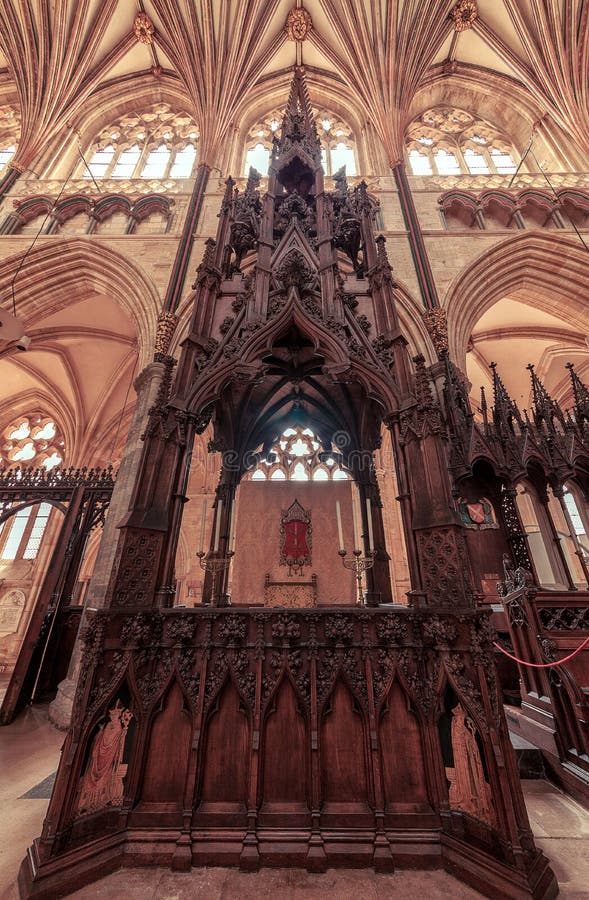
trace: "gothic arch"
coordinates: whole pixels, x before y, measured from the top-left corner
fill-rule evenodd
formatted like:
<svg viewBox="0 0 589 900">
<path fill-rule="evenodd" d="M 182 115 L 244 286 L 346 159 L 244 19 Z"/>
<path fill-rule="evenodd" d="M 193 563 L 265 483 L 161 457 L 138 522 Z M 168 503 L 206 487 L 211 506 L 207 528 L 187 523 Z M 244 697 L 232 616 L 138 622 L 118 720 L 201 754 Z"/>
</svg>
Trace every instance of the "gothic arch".
<svg viewBox="0 0 589 900">
<path fill-rule="evenodd" d="M 578 244 L 554 234 L 531 233 L 512 237 L 482 254 L 455 278 L 446 295 L 443 306 L 447 309 L 450 340 L 450 356 L 461 365 L 464 359 L 469 338 L 476 321 L 497 301 L 522 288 L 535 288 L 535 307 L 562 317 L 562 310 L 566 308 L 566 318 L 581 331 L 589 332 L 589 318 L 583 298 L 589 294 L 589 276 L 586 251 Z"/>
<path fill-rule="evenodd" d="M 449 75 L 443 65 L 433 68 L 416 93 L 411 104 L 408 122 L 412 121 L 427 109 L 437 105 L 454 105 L 476 110 L 477 114 L 498 126 L 506 135 L 510 136 L 519 153 L 523 154 L 528 145 L 533 126 L 541 121 L 546 109 L 537 103 L 526 88 L 515 80 L 505 75 L 485 69 L 483 80 L 481 69 L 458 62 L 456 70 Z M 551 165 L 559 169 L 563 166 L 584 167 L 576 149 L 561 131 L 551 122 L 542 122 L 537 139 L 540 144 L 542 156 L 549 154 Z"/>
<path fill-rule="evenodd" d="M 90 96 L 84 108 L 84 116 L 78 116 L 74 123 L 74 128 L 82 133 L 82 145 L 84 152 L 98 133 L 119 117 L 128 114 L 132 108 L 144 108 L 163 103 L 168 103 L 175 109 L 185 109 L 194 115 L 190 98 L 179 79 L 163 74 L 158 80 L 156 89 L 152 73 L 144 73 L 125 77 L 115 83 L 108 81 Z M 55 141 L 51 142 L 46 152 L 39 163 L 39 171 L 44 177 L 67 178 L 76 167 L 80 160 L 74 132 L 67 131 L 66 135 L 59 144 Z"/>
<path fill-rule="evenodd" d="M 135 326 L 139 343 L 140 367 L 144 366 L 151 357 L 157 317 L 162 305 L 157 289 L 149 277 L 132 261 L 101 243 L 99 257 L 92 243 L 76 237 L 45 244 L 31 252 L 19 273 L 14 286 L 18 314 L 26 320 L 29 326 L 33 327 L 52 314 L 69 306 L 73 291 L 78 299 L 84 293 L 90 296 L 98 294 L 112 298 L 132 320 Z M 20 252 L 0 262 L 0 290 L 10 297 L 12 283 L 22 259 Z"/>
</svg>

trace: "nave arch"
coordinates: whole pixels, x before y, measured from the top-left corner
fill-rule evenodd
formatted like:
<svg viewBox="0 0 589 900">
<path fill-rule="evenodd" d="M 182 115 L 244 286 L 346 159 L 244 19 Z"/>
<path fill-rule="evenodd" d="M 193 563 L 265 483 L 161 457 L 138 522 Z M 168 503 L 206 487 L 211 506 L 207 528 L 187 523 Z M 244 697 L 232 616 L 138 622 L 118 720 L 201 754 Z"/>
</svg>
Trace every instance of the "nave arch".
<svg viewBox="0 0 589 900">
<path fill-rule="evenodd" d="M 0 360 L 4 390 L 0 419 L 3 411 L 27 414 L 27 404 L 33 400 L 58 421 L 64 435 L 65 465 L 107 465 L 124 440 L 130 409 L 135 400 L 131 383 L 151 357 L 157 318 L 161 302 L 156 289 L 150 280 L 136 265 L 105 246 L 101 246 L 99 256 L 88 241 L 72 239 L 58 244 L 48 242 L 30 253 L 20 271 L 21 253 L 0 262 L 0 292 L 11 301 L 13 281 L 16 312 L 25 320 L 31 343 L 27 352 L 15 351 Z"/>
<path fill-rule="evenodd" d="M 571 360 L 581 371 L 589 362 L 588 349 L 585 338 L 589 333 L 589 314 L 585 299 L 589 293 L 589 274 L 587 270 L 587 253 L 580 243 L 556 235 L 522 234 L 500 243 L 477 258 L 455 278 L 444 300 L 450 338 L 450 356 L 461 367 L 465 366 L 470 378 L 474 375 L 473 396 L 481 384 L 490 385 L 489 362 L 497 362 L 501 376 L 513 397 L 523 408 L 529 405 L 529 379 L 524 367 L 532 362 L 539 377 L 547 380 L 546 387 L 561 402 L 569 401 L 565 364 Z"/>
</svg>

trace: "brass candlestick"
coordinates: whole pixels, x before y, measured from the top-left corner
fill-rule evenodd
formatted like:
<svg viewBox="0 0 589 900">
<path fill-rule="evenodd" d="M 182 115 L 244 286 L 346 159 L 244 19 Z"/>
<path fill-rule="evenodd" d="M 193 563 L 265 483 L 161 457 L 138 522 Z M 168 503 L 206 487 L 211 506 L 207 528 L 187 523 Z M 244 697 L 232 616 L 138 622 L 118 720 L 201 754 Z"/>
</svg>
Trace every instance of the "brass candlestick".
<svg viewBox="0 0 589 900">
<path fill-rule="evenodd" d="M 355 572 L 357 591 L 357 600 L 356 602 L 358 606 L 364 606 L 364 594 L 362 582 L 364 572 L 374 566 L 375 558 L 375 550 L 369 550 L 367 556 L 363 556 L 361 550 L 353 550 L 353 558 L 347 558 L 347 550 L 339 550 L 338 553 L 342 560 L 344 567 Z"/>
<path fill-rule="evenodd" d="M 211 597 L 213 605 L 219 605 L 218 601 L 219 599 L 217 592 L 217 584 L 219 575 L 230 566 L 231 560 L 234 555 L 234 551 L 230 551 L 224 556 L 220 557 L 214 556 L 212 551 L 206 553 L 201 550 L 196 554 L 199 559 L 200 566 L 204 571 L 212 573 L 212 588 Z M 223 605 L 230 605 L 230 598 L 225 594 L 226 603 Z"/>
</svg>

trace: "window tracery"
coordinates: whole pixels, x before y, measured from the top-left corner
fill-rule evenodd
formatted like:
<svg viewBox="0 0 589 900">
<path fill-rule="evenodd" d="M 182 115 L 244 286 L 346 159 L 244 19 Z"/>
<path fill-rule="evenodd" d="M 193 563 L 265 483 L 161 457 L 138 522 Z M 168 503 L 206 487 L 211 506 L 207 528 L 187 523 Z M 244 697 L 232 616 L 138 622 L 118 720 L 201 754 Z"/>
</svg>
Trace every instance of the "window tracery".
<svg viewBox="0 0 589 900">
<path fill-rule="evenodd" d="M 0 175 L 2 175 L 14 155 L 20 134 L 20 121 L 18 113 L 11 105 L 0 105 Z"/>
<path fill-rule="evenodd" d="M 53 419 L 40 411 L 20 416 L 12 420 L 1 432 L 2 441 L 0 445 L 0 467 L 43 467 L 48 471 L 62 464 L 64 455 L 64 440 L 58 425 Z"/>
<path fill-rule="evenodd" d="M 0 561 L 9 562 L 18 559 L 33 560 L 37 557 L 48 522 L 52 507 L 50 503 L 41 503 L 33 506 L 27 506 L 17 510 L 14 514 L 0 524 Z M 3 506 L 0 502 L 0 514 L 8 511 L 10 505 Z"/>
<path fill-rule="evenodd" d="M 194 119 L 186 112 L 175 112 L 166 104 L 161 104 L 148 111 L 125 116 L 102 131 L 93 143 L 87 168 L 83 162 L 79 165 L 78 177 L 100 179 L 111 178 L 122 179 L 141 178 L 146 179 L 187 178 L 192 176 L 197 156 L 198 129 Z"/>
<path fill-rule="evenodd" d="M 515 151 L 510 141 L 493 126 L 471 113 L 455 107 L 440 107 L 427 110 L 410 127 L 407 134 L 407 151 L 412 174 L 419 176 L 500 175 L 514 174 L 517 167 Z"/>
<path fill-rule="evenodd" d="M 341 464 L 341 460 L 337 452 L 327 453 L 317 437 L 311 429 L 298 426 L 286 428 L 279 440 L 266 452 L 262 451 L 257 454 L 258 461 L 254 469 L 247 477 L 253 481 L 332 481 L 349 480 L 350 476 Z"/>
<path fill-rule="evenodd" d="M 345 165 L 347 176 L 355 176 L 358 172 L 354 138 L 351 127 L 341 119 L 323 108 L 314 108 L 315 121 L 322 148 L 322 163 L 325 175 L 331 176 Z M 283 113 L 275 111 L 254 125 L 248 133 L 246 140 L 246 149 L 244 175 L 248 175 L 251 166 L 264 176 L 267 175 L 273 139 L 281 126 Z"/>
</svg>

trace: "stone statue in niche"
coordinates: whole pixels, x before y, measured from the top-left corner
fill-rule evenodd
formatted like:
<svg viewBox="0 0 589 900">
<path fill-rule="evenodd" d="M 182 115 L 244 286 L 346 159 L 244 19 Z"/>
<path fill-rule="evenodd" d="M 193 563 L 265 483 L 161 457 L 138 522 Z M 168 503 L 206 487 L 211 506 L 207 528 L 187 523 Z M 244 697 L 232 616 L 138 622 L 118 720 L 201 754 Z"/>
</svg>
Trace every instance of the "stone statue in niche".
<svg viewBox="0 0 589 900">
<path fill-rule="evenodd" d="M 484 497 L 470 504 L 465 498 L 459 498 L 458 503 L 458 508 L 462 523 L 467 528 L 476 530 L 495 529 L 499 528 L 493 506 L 487 498 Z"/>
<path fill-rule="evenodd" d="M 451 740 L 454 766 L 446 766 L 445 771 L 450 784 L 449 795 L 450 806 L 496 827 L 496 820 L 491 795 L 490 786 L 485 776 L 476 736 L 476 725 L 459 703 L 452 711 Z"/>
<path fill-rule="evenodd" d="M 288 566 L 288 576 L 302 576 L 304 566 L 311 566 L 311 540 L 312 530 L 310 510 L 304 510 L 296 498 L 287 511 L 283 510 L 281 514 L 280 531 L 281 540 L 280 557 L 280 565 Z"/>
<path fill-rule="evenodd" d="M 91 813 L 109 806 L 121 806 L 123 799 L 124 787 L 123 780 L 127 771 L 127 764 L 123 763 L 123 758 L 128 729 L 133 714 L 117 700 L 116 705 L 108 710 L 108 721 L 100 727 L 94 738 L 85 774 L 82 777 L 77 811 L 79 815 Z"/>
<path fill-rule="evenodd" d="M 18 589 L 11 589 L 4 594 L 0 600 L 0 635 L 13 633 L 17 631 L 25 606 L 25 595 L 23 591 Z"/>
</svg>

